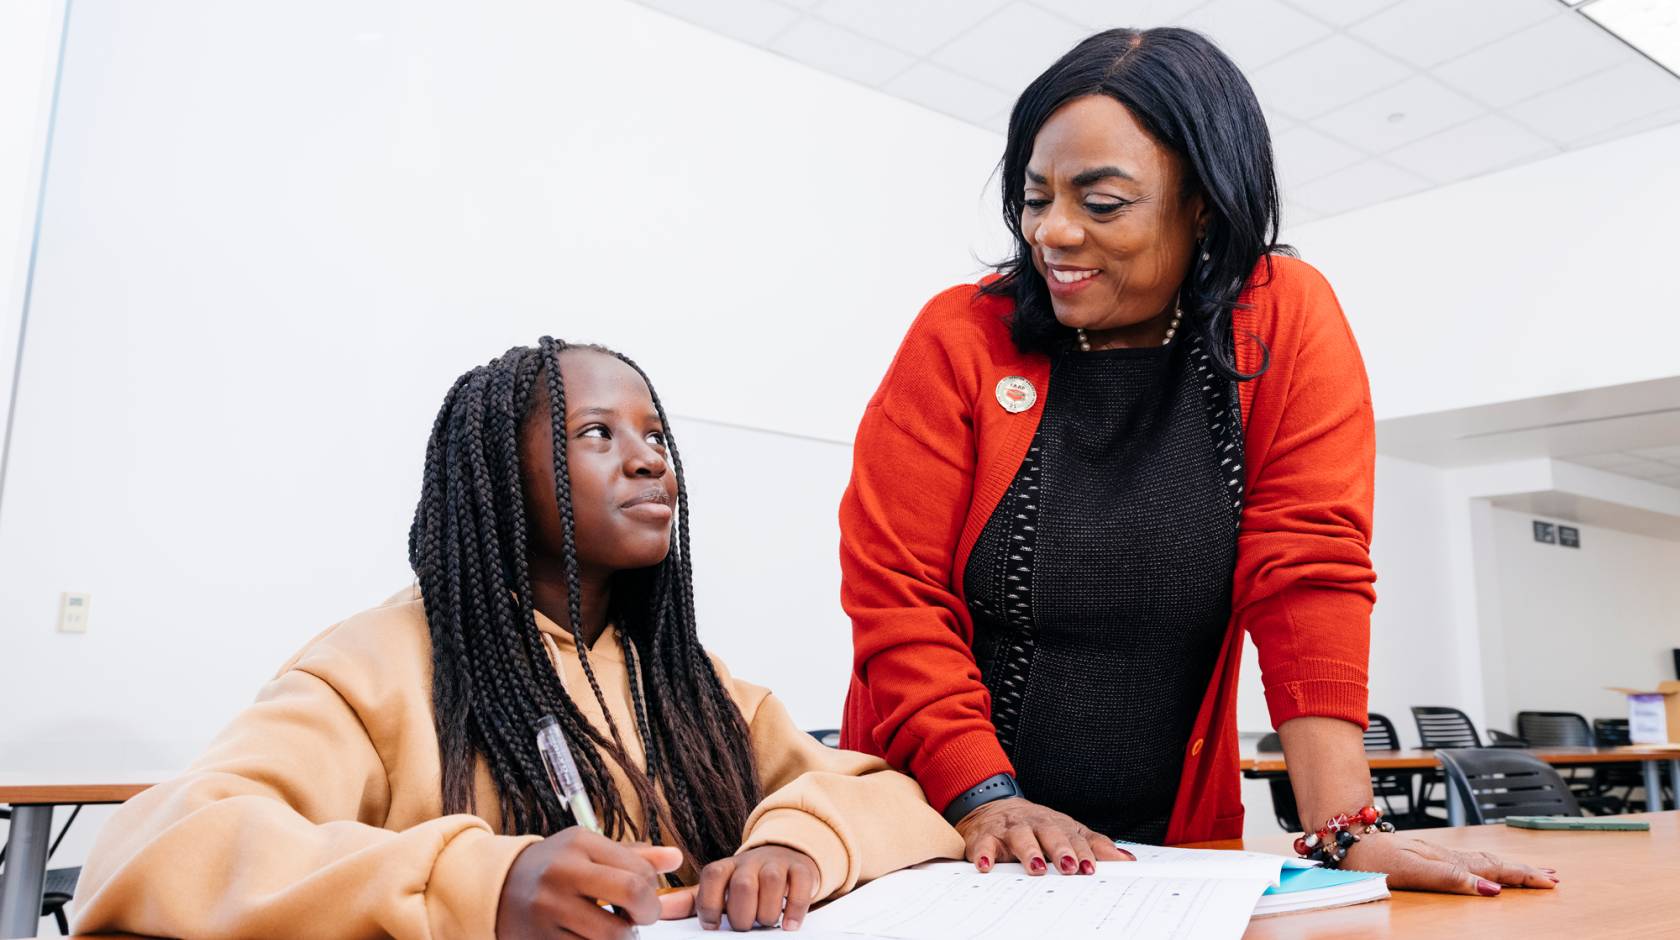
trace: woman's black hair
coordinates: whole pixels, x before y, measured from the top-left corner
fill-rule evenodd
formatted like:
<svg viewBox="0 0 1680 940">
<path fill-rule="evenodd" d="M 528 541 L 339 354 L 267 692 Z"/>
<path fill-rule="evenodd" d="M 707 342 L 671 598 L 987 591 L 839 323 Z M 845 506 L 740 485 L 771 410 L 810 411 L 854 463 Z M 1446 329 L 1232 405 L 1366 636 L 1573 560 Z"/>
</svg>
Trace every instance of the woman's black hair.
<svg viewBox="0 0 1680 940">
<path fill-rule="evenodd" d="M 1020 96 L 1011 112 L 1001 170 L 1003 217 L 1015 241 L 1014 256 L 997 266 L 1002 276 L 983 287 L 985 293 L 1013 298 L 1012 337 L 1022 351 L 1052 351 L 1068 347 L 1074 332 L 1056 321 L 1045 281 L 1032 264 L 1032 249 L 1021 229 L 1026 167 L 1039 131 L 1056 109 L 1076 98 L 1101 94 L 1119 101 L 1158 142 L 1184 159 L 1188 192 L 1201 192 L 1210 215 L 1205 235 L 1197 246 L 1179 298 L 1186 326 L 1200 333 L 1219 371 L 1234 379 L 1250 379 L 1264 372 L 1270 356 L 1261 343 L 1261 367 L 1253 373 L 1240 373 L 1226 337 L 1230 312 L 1259 262 L 1274 253 L 1290 253 L 1277 241 L 1279 202 L 1268 129 L 1254 92 L 1235 64 L 1206 37 L 1192 30 L 1166 27 L 1144 30 L 1110 29 L 1083 40 L 1033 81 Z"/>
<path fill-rule="evenodd" d="M 460 377 L 448 393 L 430 434 L 419 501 L 409 537 L 409 557 L 421 590 L 433 648 L 433 706 L 442 770 L 443 812 L 474 812 L 474 774 L 481 759 L 497 789 L 503 832 L 548 835 L 573 822 L 554 794 L 536 746 L 538 722 L 554 714 L 574 749 L 584 784 L 610 836 L 659 840 L 662 828 L 696 865 L 730 856 L 738 849 L 746 818 L 761 797 L 745 722 L 696 636 L 687 496 L 682 465 L 661 401 L 648 382 L 649 393 L 665 431 L 667 453 L 679 490 L 672 550 L 657 566 L 614 574 L 608 612 L 625 655 L 637 728 L 646 758 L 645 768 L 634 767 L 604 699 L 581 634 L 577 542 L 566 453 L 565 389 L 558 363 L 560 351 L 574 347 L 616 357 L 647 378 L 634 361 L 600 346 L 571 347 L 545 336 L 538 347 L 518 347 Z M 556 493 L 563 529 L 570 629 L 593 694 L 608 722 L 605 736 L 589 722 L 563 688 L 535 620 L 528 557 L 530 542 L 520 464 L 521 436 L 526 420 L 542 421 L 553 437 Z M 641 806 L 641 819 L 633 820 L 607 766 L 608 758 L 627 776 Z"/>
</svg>

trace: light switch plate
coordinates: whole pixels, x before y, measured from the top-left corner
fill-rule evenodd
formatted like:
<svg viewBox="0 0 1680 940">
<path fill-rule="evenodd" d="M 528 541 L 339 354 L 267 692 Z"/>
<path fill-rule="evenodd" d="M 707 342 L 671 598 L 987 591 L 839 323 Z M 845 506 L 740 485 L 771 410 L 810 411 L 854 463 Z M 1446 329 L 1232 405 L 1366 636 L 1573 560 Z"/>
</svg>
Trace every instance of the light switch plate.
<svg viewBox="0 0 1680 940">
<path fill-rule="evenodd" d="M 58 632 L 73 633 L 87 633 L 91 595 L 86 593 L 66 592 L 61 594 L 57 626 Z"/>
</svg>

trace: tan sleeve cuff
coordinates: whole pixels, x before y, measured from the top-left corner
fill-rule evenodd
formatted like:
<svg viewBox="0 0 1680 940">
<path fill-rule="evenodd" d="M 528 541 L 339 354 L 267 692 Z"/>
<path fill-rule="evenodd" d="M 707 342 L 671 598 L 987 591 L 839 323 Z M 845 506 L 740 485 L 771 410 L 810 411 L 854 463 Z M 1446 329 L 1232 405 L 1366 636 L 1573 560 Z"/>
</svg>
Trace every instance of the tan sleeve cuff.
<svg viewBox="0 0 1680 940">
<path fill-rule="evenodd" d="M 542 839 L 538 836 L 497 836 L 480 826 L 461 830 L 446 843 L 436 857 L 425 891 L 427 912 L 434 936 L 467 937 L 494 937 L 500 893 L 509 869 L 516 858 L 526 847 Z"/>
<path fill-rule="evenodd" d="M 741 851 L 765 845 L 777 845 L 803 852 L 815 861 L 819 874 L 819 885 L 813 900 L 818 901 L 827 899 L 856 881 L 852 860 L 844 842 L 830 826 L 812 814 L 794 808 L 778 808 L 767 811 L 754 822 L 742 843 Z"/>
</svg>

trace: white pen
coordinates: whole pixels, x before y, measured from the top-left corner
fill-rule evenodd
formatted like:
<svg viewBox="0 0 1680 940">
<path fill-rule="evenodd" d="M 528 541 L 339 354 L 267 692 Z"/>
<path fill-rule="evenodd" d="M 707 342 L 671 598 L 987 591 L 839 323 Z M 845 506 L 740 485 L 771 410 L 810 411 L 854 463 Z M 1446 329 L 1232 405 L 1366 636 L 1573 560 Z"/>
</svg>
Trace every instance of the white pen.
<svg viewBox="0 0 1680 940">
<path fill-rule="evenodd" d="M 538 726 L 537 743 L 552 785 L 562 804 L 569 809 L 578 825 L 599 835 L 602 831 L 578 771 L 567 740 L 556 718 L 551 715 L 545 717 Z"/>
<path fill-rule="evenodd" d="M 553 788 L 561 803 L 569 809 L 578 825 L 594 833 L 602 834 L 601 828 L 579 774 L 568 742 L 556 718 L 548 714 L 539 724 L 537 734 L 538 747 Z M 628 921 L 630 915 L 609 905 L 602 904 L 610 911 Z M 632 923 L 631 936 L 639 938 L 639 930 Z"/>
</svg>

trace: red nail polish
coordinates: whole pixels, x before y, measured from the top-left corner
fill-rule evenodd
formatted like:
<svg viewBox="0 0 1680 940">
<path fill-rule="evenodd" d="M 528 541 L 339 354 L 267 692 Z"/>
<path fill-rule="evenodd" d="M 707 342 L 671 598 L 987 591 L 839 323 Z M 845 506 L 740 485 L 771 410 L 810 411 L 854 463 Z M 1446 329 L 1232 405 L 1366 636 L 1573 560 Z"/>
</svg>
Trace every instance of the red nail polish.
<svg viewBox="0 0 1680 940">
<path fill-rule="evenodd" d="M 1478 879 L 1476 887 L 1479 894 L 1486 897 L 1492 897 L 1501 894 L 1501 886 L 1485 879 Z"/>
<path fill-rule="evenodd" d="M 1046 871 L 1046 862 L 1040 857 L 1034 856 L 1029 863 L 1029 870 L 1034 873 L 1041 873 Z"/>
<path fill-rule="evenodd" d="M 992 862 L 990 858 L 986 856 L 981 856 L 977 861 L 977 866 L 982 872 L 990 869 L 992 865 Z"/>
<path fill-rule="evenodd" d="M 1060 861 L 1060 868 L 1064 873 L 1071 874 L 1077 870 L 1078 866 L 1078 860 L 1074 857 L 1070 855 L 1064 855 Z"/>
<path fill-rule="evenodd" d="M 1095 873 L 1095 867 L 1093 862 L 1089 860 L 1081 860 L 1079 867 L 1080 874 L 1090 875 Z"/>
</svg>

